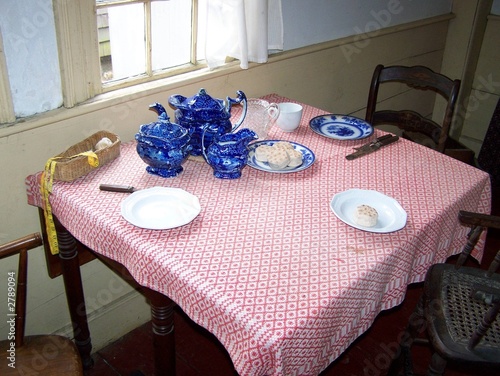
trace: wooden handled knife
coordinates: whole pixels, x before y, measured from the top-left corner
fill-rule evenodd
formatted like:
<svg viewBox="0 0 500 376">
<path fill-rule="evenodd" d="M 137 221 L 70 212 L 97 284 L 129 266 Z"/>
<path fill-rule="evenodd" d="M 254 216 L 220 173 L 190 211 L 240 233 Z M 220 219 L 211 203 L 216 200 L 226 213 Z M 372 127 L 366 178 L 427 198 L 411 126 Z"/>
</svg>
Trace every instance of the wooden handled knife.
<svg viewBox="0 0 500 376">
<path fill-rule="evenodd" d="M 382 147 L 390 144 L 399 140 L 399 137 L 389 134 L 380 137 L 369 143 L 364 145 L 359 148 L 355 148 L 356 150 L 355 152 L 346 156 L 346 159 L 351 160 L 355 159 L 362 156 L 369 154 L 378 150 Z"/>
</svg>

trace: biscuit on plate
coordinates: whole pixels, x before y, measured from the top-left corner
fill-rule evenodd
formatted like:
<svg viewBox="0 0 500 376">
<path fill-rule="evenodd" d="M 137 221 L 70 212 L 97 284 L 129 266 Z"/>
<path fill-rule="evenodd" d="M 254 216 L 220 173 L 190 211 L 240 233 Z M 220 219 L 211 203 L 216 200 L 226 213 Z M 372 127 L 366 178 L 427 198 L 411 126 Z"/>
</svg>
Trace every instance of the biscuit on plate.
<svg viewBox="0 0 500 376">
<path fill-rule="evenodd" d="M 283 169 L 289 165 L 290 159 L 286 150 L 284 150 L 280 148 L 275 148 L 273 147 L 271 151 L 267 155 L 269 167 L 275 170 L 279 170 Z"/>
<path fill-rule="evenodd" d="M 295 149 L 290 149 L 292 150 L 286 150 L 288 155 L 290 159 L 290 161 L 288 165 L 288 167 L 296 167 L 300 166 L 303 162 L 303 156 L 301 152 Z"/>
<path fill-rule="evenodd" d="M 267 162 L 269 153 L 272 149 L 272 146 L 266 145 L 259 145 L 255 150 L 255 159 L 261 162 Z"/>
<path fill-rule="evenodd" d="M 282 148 L 285 150 L 294 150 L 294 149 L 293 145 L 289 142 L 285 141 L 279 141 L 275 143 L 274 142 L 273 147 Z"/>
<path fill-rule="evenodd" d="M 378 217 L 378 213 L 375 208 L 364 204 L 356 207 L 354 215 L 354 219 L 355 223 L 361 226 L 368 227 L 374 227 L 377 223 Z"/>
</svg>

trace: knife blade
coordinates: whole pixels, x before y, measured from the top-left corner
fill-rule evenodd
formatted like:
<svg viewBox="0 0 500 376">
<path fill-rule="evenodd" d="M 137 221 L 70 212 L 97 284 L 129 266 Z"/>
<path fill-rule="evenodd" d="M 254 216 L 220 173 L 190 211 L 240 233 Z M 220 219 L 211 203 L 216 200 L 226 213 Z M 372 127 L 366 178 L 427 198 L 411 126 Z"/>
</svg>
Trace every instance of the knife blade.
<svg viewBox="0 0 500 376">
<path fill-rule="evenodd" d="M 379 149 L 383 146 L 388 145 L 399 140 L 400 137 L 389 134 L 380 137 L 375 140 L 374 141 L 364 145 L 359 148 L 354 148 L 356 151 L 353 153 L 346 156 L 346 159 L 351 160 L 355 159 L 364 155 L 369 154 Z"/>
<path fill-rule="evenodd" d="M 135 187 L 130 186 L 120 185 L 104 184 L 100 184 L 99 189 L 103 191 L 119 192 L 126 193 L 132 193 L 136 191 Z"/>
</svg>

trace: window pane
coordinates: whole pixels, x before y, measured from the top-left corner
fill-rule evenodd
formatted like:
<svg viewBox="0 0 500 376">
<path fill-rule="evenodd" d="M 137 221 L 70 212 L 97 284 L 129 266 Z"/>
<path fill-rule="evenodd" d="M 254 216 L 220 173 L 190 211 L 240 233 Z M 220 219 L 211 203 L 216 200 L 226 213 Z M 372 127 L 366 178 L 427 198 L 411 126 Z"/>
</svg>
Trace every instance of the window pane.
<svg viewBox="0 0 500 376">
<path fill-rule="evenodd" d="M 107 9 L 109 29 L 110 49 L 111 52 L 110 63 L 112 67 L 111 73 L 104 73 L 103 81 L 116 80 L 146 73 L 145 34 L 144 4 L 130 4 L 105 8 L 104 7 L 103 12 Z"/>
<path fill-rule="evenodd" d="M 152 50 L 152 70 L 154 71 L 189 63 L 191 50 L 191 35 L 192 31 L 191 24 L 191 1 L 181 0 L 172 0 L 168 1 L 153 1 L 151 5 L 151 10 Z"/>
<path fill-rule="evenodd" d="M 101 80 L 104 82 L 110 80 L 112 77 L 111 56 L 111 52 L 109 31 L 108 10 L 105 8 L 99 8 L 97 11 L 98 41 L 99 43 L 99 52 L 101 68 Z"/>
</svg>

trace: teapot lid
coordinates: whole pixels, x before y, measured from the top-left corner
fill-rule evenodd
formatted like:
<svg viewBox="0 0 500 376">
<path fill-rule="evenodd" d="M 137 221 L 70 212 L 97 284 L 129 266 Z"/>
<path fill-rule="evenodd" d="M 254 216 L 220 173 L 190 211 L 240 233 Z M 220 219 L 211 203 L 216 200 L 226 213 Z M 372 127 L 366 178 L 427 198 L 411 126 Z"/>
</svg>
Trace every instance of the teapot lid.
<svg viewBox="0 0 500 376">
<path fill-rule="evenodd" d="M 218 111 L 222 113 L 226 112 L 224 105 L 224 101 L 220 99 L 214 98 L 207 94 L 205 89 L 201 88 L 198 93 L 191 97 L 187 98 L 177 106 L 180 108 L 184 108 L 192 110 L 205 110 Z"/>
</svg>

